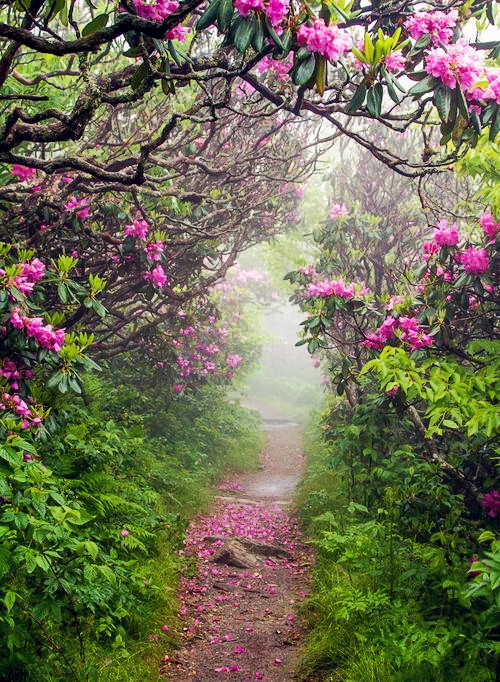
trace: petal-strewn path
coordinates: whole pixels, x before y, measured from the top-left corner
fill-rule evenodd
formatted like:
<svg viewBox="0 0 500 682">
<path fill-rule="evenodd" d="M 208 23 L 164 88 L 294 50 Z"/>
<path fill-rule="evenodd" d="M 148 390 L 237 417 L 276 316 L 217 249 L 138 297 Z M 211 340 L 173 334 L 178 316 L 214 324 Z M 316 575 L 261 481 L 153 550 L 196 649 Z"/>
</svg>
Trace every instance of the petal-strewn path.
<svg viewBox="0 0 500 682">
<path fill-rule="evenodd" d="M 302 637 L 300 622 L 294 608 L 306 595 L 312 558 L 310 549 L 302 545 L 298 526 L 288 512 L 289 503 L 302 466 L 301 438 L 298 425 L 290 422 L 269 419 L 266 423 L 267 441 L 261 457 L 261 470 L 220 486 L 220 493 L 211 515 L 196 518 L 187 532 L 185 552 L 199 557 L 198 568 L 194 578 L 182 582 L 181 612 L 186 624 L 182 647 L 176 654 L 165 658 L 161 667 L 165 677 L 180 682 L 209 682 L 222 679 L 249 682 L 256 680 L 283 682 L 293 680 L 293 666 Z M 207 536 L 238 536 L 281 545 L 290 551 L 292 558 L 259 557 L 259 567 L 250 569 L 241 569 L 214 562 L 210 559 L 222 541 L 206 541 Z"/>
</svg>

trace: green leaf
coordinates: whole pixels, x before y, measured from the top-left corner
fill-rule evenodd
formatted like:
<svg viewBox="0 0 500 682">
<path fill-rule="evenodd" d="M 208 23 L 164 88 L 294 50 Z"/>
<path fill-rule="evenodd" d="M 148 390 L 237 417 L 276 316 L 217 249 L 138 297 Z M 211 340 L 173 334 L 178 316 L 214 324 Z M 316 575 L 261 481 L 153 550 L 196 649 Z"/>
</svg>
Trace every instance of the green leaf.
<svg viewBox="0 0 500 682">
<path fill-rule="evenodd" d="M 458 108 L 462 116 L 468 121 L 469 115 L 468 106 L 463 92 L 458 83 L 456 87 L 457 95 L 457 100 Z"/>
<path fill-rule="evenodd" d="M 244 53 L 249 46 L 256 27 L 254 20 L 254 18 L 249 16 L 249 17 L 240 18 L 236 31 L 234 39 L 234 45 L 240 53 Z"/>
<path fill-rule="evenodd" d="M 381 84 L 377 83 L 376 85 L 368 90 L 367 97 L 367 109 L 371 115 L 377 118 L 380 116 L 381 112 L 382 99 L 383 95 L 383 90 Z"/>
<path fill-rule="evenodd" d="M 409 94 L 414 96 L 423 94 L 431 91 L 435 89 L 438 84 L 438 80 L 432 76 L 427 76 L 409 90 Z"/>
<path fill-rule="evenodd" d="M 82 29 L 82 38 L 90 35 L 105 28 L 108 22 L 109 16 L 106 12 L 106 14 L 101 14 L 97 16 L 89 23 Z"/>
<path fill-rule="evenodd" d="M 13 607 L 16 600 L 16 593 L 12 591 L 7 591 L 4 598 L 4 603 L 7 610 L 9 612 L 11 611 Z"/>
<path fill-rule="evenodd" d="M 316 59 L 314 55 L 311 55 L 308 59 L 301 62 L 293 67 L 291 74 L 292 74 L 292 80 L 294 84 L 299 86 L 308 83 L 313 76 L 316 64 Z"/>
<path fill-rule="evenodd" d="M 14 466 L 20 466 L 23 460 L 21 452 L 7 446 L 0 446 L 0 457 L 5 460 L 10 464 Z"/>
<path fill-rule="evenodd" d="M 435 92 L 434 95 L 433 101 L 438 111 L 440 118 L 443 122 L 447 121 L 449 117 L 451 105 L 452 93 L 450 89 L 444 85 L 440 85 Z"/>
<path fill-rule="evenodd" d="M 131 80 L 130 84 L 133 91 L 137 91 L 150 72 L 148 64 L 146 62 L 142 62 L 136 70 Z"/>
<path fill-rule="evenodd" d="M 200 32 L 215 22 L 218 15 L 219 7 L 221 0 L 213 0 L 209 5 L 196 24 L 196 30 Z"/>
<path fill-rule="evenodd" d="M 420 50 L 426 47 L 430 44 L 432 36 L 430 34 L 426 34 L 422 36 L 415 42 L 414 49 L 416 50 Z"/>
<path fill-rule="evenodd" d="M 350 114 L 355 113 L 362 105 L 365 99 L 367 89 L 366 85 L 363 81 L 358 87 L 352 98 L 347 106 L 345 111 Z"/>
<path fill-rule="evenodd" d="M 222 0 L 218 3 L 217 18 L 217 23 L 219 28 L 222 32 L 226 32 L 230 25 L 234 14 L 234 9 L 232 0 Z"/>
</svg>

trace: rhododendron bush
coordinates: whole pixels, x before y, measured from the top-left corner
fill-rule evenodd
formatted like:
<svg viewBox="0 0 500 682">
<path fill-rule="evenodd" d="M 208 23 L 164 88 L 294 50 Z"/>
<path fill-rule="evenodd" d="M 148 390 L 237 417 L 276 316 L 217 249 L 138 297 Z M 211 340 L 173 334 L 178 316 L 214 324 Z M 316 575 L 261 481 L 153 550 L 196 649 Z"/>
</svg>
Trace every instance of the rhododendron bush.
<svg viewBox="0 0 500 682">
<path fill-rule="evenodd" d="M 188 80 L 196 93 L 197 117 L 212 120 L 230 104 L 230 90 L 300 116 L 312 113 L 368 148 L 392 168 L 412 176 L 425 172 L 424 163 L 437 167 L 447 163 L 467 145 L 475 144 L 483 128 L 494 138 L 498 129 L 499 77 L 493 63 L 496 54 L 494 41 L 474 35 L 477 28 L 494 21 L 492 0 L 483 0 L 439 6 L 409 0 L 379 8 L 377 3 L 356 4 L 346 0 L 324 4 L 279 0 L 193 0 L 161 2 L 156 0 L 101 0 L 96 4 L 81 0 L 64 0 L 49 8 L 37 0 L 26 10 L 20 4 L 2 4 L 0 36 L 8 46 L 0 64 L 1 97 L 6 123 L 0 138 L 0 159 L 51 172 L 70 169 L 105 182 L 140 186 L 148 180 L 147 165 L 156 162 L 156 150 L 182 126 L 186 84 Z M 118 158 L 113 152 L 98 161 L 87 145 L 80 154 L 79 145 L 94 127 L 118 131 L 124 123 L 120 116 L 124 103 L 132 108 L 159 94 L 162 115 L 155 125 L 153 135 Z M 400 155 L 396 144 L 391 150 L 375 144 L 360 126 L 348 126 L 348 118 L 384 120 L 384 124 L 403 134 L 412 122 L 425 128 L 424 145 L 410 158 Z M 424 146 L 432 150 L 432 158 L 418 158 Z M 59 151 L 56 158 L 46 154 L 49 148 Z"/>
<path fill-rule="evenodd" d="M 468 200 L 464 184 L 460 202 L 450 203 L 448 193 L 420 185 L 420 198 L 428 200 L 421 211 L 415 190 L 399 187 L 402 206 L 383 201 L 387 186 L 365 160 L 366 168 L 360 168 L 355 161 L 341 167 L 359 169 L 352 182 L 375 177 L 375 188 L 352 189 L 352 203 L 336 172 L 332 178 L 334 197 L 324 209 L 325 218 L 314 229 L 317 257 L 286 276 L 295 287 L 294 301 L 305 314 L 300 341 L 324 369 L 327 403 L 320 420 L 321 455 L 315 454 L 304 484 L 303 512 L 317 538 L 319 568 L 311 622 L 314 630 L 306 657 L 308 671 L 320 668 L 356 679 L 373 659 L 373 652 L 350 640 L 352 629 L 360 642 L 371 641 L 377 650 L 376 668 L 396 670 L 402 679 L 467 679 L 468 673 L 487 681 L 495 664 L 494 628 L 498 618 L 498 481 L 497 460 L 499 368 L 498 308 L 499 218 L 493 207 Z M 344 650 L 346 640 L 350 642 L 347 656 L 339 665 L 321 652 Z M 351 603 L 370 603 L 371 622 Z M 446 652 L 432 642 L 436 631 L 448 641 Z M 424 645 L 436 653 L 429 658 L 418 653 Z M 463 638 L 472 641 L 466 654 L 462 649 Z M 344 609 L 332 610 L 331 603 L 349 605 Z M 408 648 L 409 629 L 415 645 Z M 379 215 L 368 212 L 378 204 Z"/>
</svg>

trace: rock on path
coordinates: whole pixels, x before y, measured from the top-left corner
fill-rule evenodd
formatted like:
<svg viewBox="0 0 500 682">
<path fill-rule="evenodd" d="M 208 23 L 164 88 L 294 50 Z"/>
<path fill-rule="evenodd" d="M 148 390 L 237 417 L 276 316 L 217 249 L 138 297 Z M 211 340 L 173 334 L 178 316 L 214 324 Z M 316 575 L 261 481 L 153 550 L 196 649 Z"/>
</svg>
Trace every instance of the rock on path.
<svg viewBox="0 0 500 682">
<path fill-rule="evenodd" d="M 181 581 L 181 615 L 185 622 L 182 646 L 174 655 L 165 657 L 162 663 L 162 672 L 166 678 L 180 682 L 207 682 L 224 679 L 251 682 L 262 680 L 269 682 L 287 682 L 294 679 L 293 669 L 303 632 L 295 607 L 306 596 L 312 557 L 311 550 L 302 544 L 298 526 L 287 508 L 302 466 L 301 438 L 298 425 L 275 420 L 267 425 L 267 442 L 261 457 L 262 467 L 259 472 L 248 474 L 219 486 L 224 493 L 217 499 L 212 514 L 196 518 L 188 529 L 184 553 L 198 557 L 198 567 L 195 577 Z M 231 564 L 231 550 L 235 552 L 242 569 Z M 237 538 L 248 538 L 255 542 L 239 542 Z"/>
</svg>

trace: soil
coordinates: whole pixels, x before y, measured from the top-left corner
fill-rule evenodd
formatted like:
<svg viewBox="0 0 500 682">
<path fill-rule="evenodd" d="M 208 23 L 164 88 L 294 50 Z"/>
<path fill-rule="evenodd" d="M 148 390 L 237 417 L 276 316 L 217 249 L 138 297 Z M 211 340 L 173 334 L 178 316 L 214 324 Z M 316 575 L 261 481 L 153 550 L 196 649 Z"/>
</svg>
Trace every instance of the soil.
<svg viewBox="0 0 500 682">
<path fill-rule="evenodd" d="M 268 437 L 261 456 L 261 468 L 256 472 L 245 474 L 222 484 L 211 514 L 196 518 L 188 531 L 185 552 L 198 557 L 198 568 L 193 578 L 184 580 L 181 592 L 181 614 L 186 621 L 181 648 L 173 655 L 164 657 L 161 670 L 165 678 L 179 682 L 209 682 L 223 678 L 251 682 L 262 680 L 269 682 L 286 682 L 296 679 L 294 671 L 304 633 L 297 607 L 307 594 L 313 557 L 311 549 L 303 544 L 291 507 L 294 488 L 300 475 L 303 462 L 300 425 L 269 412 L 263 424 Z M 237 543 L 243 554 L 249 551 L 254 562 L 253 567 L 243 568 L 214 561 L 220 555 L 230 558 L 235 537 L 251 538 L 255 542 L 244 545 Z M 276 555 L 267 547 L 269 543 L 277 548 Z M 259 542 L 264 549 L 259 554 Z"/>
</svg>

